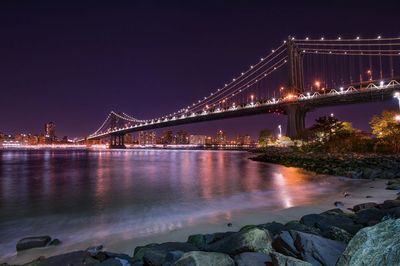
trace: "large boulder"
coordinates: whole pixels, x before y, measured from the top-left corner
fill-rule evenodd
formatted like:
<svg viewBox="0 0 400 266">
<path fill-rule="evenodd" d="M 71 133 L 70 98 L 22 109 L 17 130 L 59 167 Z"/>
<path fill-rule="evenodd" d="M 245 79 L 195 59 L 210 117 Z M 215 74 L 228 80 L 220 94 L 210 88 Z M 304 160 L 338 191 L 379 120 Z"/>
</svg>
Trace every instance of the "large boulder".
<svg viewBox="0 0 400 266">
<path fill-rule="evenodd" d="M 274 236 L 280 233 L 284 230 L 285 230 L 285 226 L 281 223 L 275 222 L 269 222 L 271 223 L 261 224 L 257 225 L 258 228 L 262 229 L 267 230 Z"/>
<path fill-rule="evenodd" d="M 51 241 L 51 237 L 49 236 L 36 236 L 34 237 L 30 237 L 24 238 L 18 241 L 16 246 L 16 250 L 19 251 L 20 251 L 33 248 L 44 247 Z"/>
<path fill-rule="evenodd" d="M 356 214 L 357 217 L 355 221 L 356 223 L 365 226 L 369 226 L 374 225 L 378 223 L 382 220 L 383 217 L 387 215 L 386 212 L 380 209 L 375 208 L 371 208 L 369 209 L 365 209 L 358 212 Z"/>
<path fill-rule="evenodd" d="M 165 242 L 167 243 L 155 244 L 151 244 L 144 246 L 140 246 L 135 248 L 133 259 L 134 262 L 143 262 L 146 264 L 154 266 L 160 266 L 166 261 L 168 253 L 174 251 L 183 251 L 181 252 L 197 251 L 198 248 L 189 243 L 177 242 Z"/>
<path fill-rule="evenodd" d="M 76 252 L 71 252 L 63 254 L 50 257 L 45 259 L 41 261 L 38 265 L 43 266 L 65 265 L 84 265 L 87 263 L 93 263 L 97 262 L 97 261 L 91 258 L 86 251 L 74 251 Z"/>
<path fill-rule="evenodd" d="M 377 207 L 378 204 L 374 202 L 366 202 L 368 203 L 364 203 L 353 206 L 353 210 L 354 212 L 358 212 L 358 211 L 366 209 L 373 208 Z"/>
<path fill-rule="evenodd" d="M 322 234 L 321 233 L 319 229 L 312 226 L 308 226 L 298 221 L 294 220 L 289 222 L 284 225 L 284 229 L 285 231 L 289 231 L 291 230 L 303 232 L 318 235 Z"/>
<path fill-rule="evenodd" d="M 309 263 L 295 258 L 294 257 L 286 256 L 282 254 L 276 252 L 272 252 L 270 253 L 271 257 L 273 266 L 311 266 L 313 265 Z M 265 266 L 266 264 L 262 265 Z"/>
<path fill-rule="evenodd" d="M 222 239 L 211 244 L 206 247 L 207 251 L 226 253 L 230 255 L 236 255 L 243 252 L 262 252 L 266 253 L 272 250 L 272 237 L 268 231 L 257 228 L 251 228 L 244 230 L 242 230 Z"/>
<path fill-rule="evenodd" d="M 389 219 L 374 226 L 368 227 L 361 230 L 353 237 L 338 262 L 337 266 L 358 265 L 378 265 L 383 266 L 396 265 L 400 265 L 400 220 Z"/>
<path fill-rule="evenodd" d="M 200 250 L 205 250 L 205 249 L 208 245 L 213 243 L 221 239 L 230 235 L 234 234 L 236 232 L 222 232 L 220 233 L 206 234 L 202 234 L 190 235 L 188 238 L 187 243 L 189 243 L 195 246 Z"/>
<path fill-rule="evenodd" d="M 285 255 L 296 257 L 299 259 L 306 261 L 314 265 L 319 265 L 334 266 L 347 245 L 341 242 L 328 239 L 316 235 L 295 231 L 286 232 L 286 231 L 274 240 L 273 246 L 275 250 Z"/>
<path fill-rule="evenodd" d="M 268 263 L 272 262 L 271 256 L 268 255 L 263 253 L 253 252 L 245 252 L 235 256 L 235 261 L 237 265 L 238 266 L 264 266 Z"/>
<path fill-rule="evenodd" d="M 400 200 L 385 200 L 382 204 L 378 205 L 381 207 L 379 208 L 386 209 L 394 208 L 396 207 L 400 207 Z"/>
<path fill-rule="evenodd" d="M 210 266 L 235 266 L 235 263 L 233 259 L 229 256 L 225 254 L 213 252 L 195 251 L 191 251 L 193 252 L 188 252 L 183 255 L 180 259 L 173 264 L 173 266 L 201 266 L 205 265 Z"/>
</svg>

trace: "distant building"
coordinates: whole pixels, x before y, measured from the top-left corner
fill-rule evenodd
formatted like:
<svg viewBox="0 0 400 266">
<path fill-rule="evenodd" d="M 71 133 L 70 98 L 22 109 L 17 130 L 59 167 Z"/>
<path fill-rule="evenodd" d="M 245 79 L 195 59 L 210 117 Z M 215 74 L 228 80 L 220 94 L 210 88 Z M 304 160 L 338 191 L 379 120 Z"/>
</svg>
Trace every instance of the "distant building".
<svg viewBox="0 0 400 266">
<path fill-rule="evenodd" d="M 206 145 L 206 138 L 208 138 L 204 135 L 190 135 L 189 138 L 189 144 L 194 145 Z"/>
<path fill-rule="evenodd" d="M 161 144 L 175 144 L 176 140 L 175 142 L 175 139 L 173 135 L 173 132 L 170 130 L 166 130 L 168 131 L 165 131 L 161 137 Z"/>
<path fill-rule="evenodd" d="M 147 132 L 149 131 L 142 131 L 140 132 L 139 133 L 139 145 L 152 145 L 156 144 L 156 133 L 153 131 Z"/>
<path fill-rule="evenodd" d="M 125 134 L 124 139 L 124 143 L 127 144 L 133 144 L 134 142 L 134 140 L 132 134 L 128 133 L 129 134 Z"/>
<path fill-rule="evenodd" d="M 211 145 L 214 144 L 215 141 L 214 140 L 211 136 L 207 136 L 205 140 L 205 144 L 207 145 Z"/>
<path fill-rule="evenodd" d="M 176 138 L 176 144 L 185 145 L 185 144 L 189 144 L 189 137 L 187 132 L 182 130 L 179 130 L 176 135 L 175 140 Z"/>
<path fill-rule="evenodd" d="M 56 139 L 56 130 L 55 132 L 56 126 L 54 122 L 49 122 L 45 124 L 44 129 L 44 130 L 46 141 L 51 143 L 55 141 Z"/>
<path fill-rule="evenodd" d="M 227 136 L 226 138 L 226 133 L 224 131 L 220 130 L 217 132 L 216 143 L 216 144 L 221 145 L 226 144 Z"/>
<path fill-rule="evenodd" d="M 250 135 L 245 135 L 243 138 L 243 145 L 252 145 L 252 140 Z"/>
</svg>

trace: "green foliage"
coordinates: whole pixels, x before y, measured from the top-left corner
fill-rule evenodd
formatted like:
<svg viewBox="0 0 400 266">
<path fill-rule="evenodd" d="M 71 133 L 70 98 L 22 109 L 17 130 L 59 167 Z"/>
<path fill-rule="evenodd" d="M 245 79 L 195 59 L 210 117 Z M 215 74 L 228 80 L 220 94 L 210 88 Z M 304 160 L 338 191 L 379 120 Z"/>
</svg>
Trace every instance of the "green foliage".
<svg viewBox="0 0 400 266">
<path fill-rule="evenodd" d="M 377 145 L 380 149 L 386 152 L 390 149 L 395 152 L 400 152 L 400 125 L 399 121 L 396 121 L 396 116 L 399 115 L 397 112 L 391 111 L 383 111 L 380 115 L 374 116 L 370 122 L 370 124 L 373 130 L 373 134 L 376 136 L 379 141 Z"/>
<path fill-rule="evenodd" d="M 271 141 L 272 142 L 274 138 L 273 137 L 272 131 L 268 129 L 265 129 L 261 130 L 259 135 L 259 139 L 258 141 L 260 146 L 264 147 L 268 145 Z"/>
</svg>

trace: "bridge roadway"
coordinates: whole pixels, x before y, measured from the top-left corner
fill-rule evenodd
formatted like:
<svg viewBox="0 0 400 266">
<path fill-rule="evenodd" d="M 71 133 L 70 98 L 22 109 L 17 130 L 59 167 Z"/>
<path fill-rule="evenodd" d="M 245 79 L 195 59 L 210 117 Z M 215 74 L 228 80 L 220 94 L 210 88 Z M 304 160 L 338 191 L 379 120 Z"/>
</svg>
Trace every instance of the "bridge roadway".
<svg viewBox="0 0 400 266">
<path fill-rule="evenodd" d="M 88 140 L 103 138 L 109 136 L 120 136 L 129 133 L 181 125 L 223 119 L 270 113 L 281 113 L 288 116 L 288 129 L 287 135 L 294 138 L 304 127 L 304 121 L 306 113 L 311 110 L 316 108 L 339 105 L 381 101 L 391 99 L 396 91 L 400 91 L 400 85 L 399 81 L 394 80 L 387 84 L 370 84 L 363 88 L 358 88 L 351 87 L 340 90 L 331 90 L 324 94 L 317 93 L 295 96 L 290 95 L 280 99 L 254 103 L 243 106 L 232 107 L 222 110 L 215 109 L 210 111 L 172 118 L 168 118 L 164 120 L 152 120 L 149 122 L 116 129 L 94 135 L 88 136 Z"/>
</svg>

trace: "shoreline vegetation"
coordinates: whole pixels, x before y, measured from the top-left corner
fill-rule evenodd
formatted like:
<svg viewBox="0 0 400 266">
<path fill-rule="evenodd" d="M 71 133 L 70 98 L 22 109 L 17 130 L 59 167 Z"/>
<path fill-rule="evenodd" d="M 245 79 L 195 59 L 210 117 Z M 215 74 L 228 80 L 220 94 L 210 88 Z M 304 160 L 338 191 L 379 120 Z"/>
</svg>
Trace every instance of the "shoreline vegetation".
<svg viewBox="0 0 400 266">
<path fill-rule="evenodd" d="M 388 199 L 382 202 L 367 201 L 347 209 L 339 202 L 335 202 L 336 208 L 327 210 L 321 213 L 311 213 L 286 223 L 272 222 L 254 225 L 246 225 L 238 231 L 231 231 L 190 235 L 186 242 L 174 242 L 154 243 L 134 248 L 133 254 L 120 254 L 103 250 L 103 246 L 97 246 L 86 249 L 45 258 L 41 257 L 23 265 L 27 266 L 48 265 L 108 265 L 137 266 L 158 265 L 162 266 L 209 265 L 221 266 L 308 265 L 392 265 L 400 265 L 400 196 L 394 199 Z M 292 148 L 269 148 L 251 159 L 255 161 L 279 164 L 292 167 L 300 167 L 317 173 L 361 179 L 388 179 L 386 190 L 400 190 L 400 155 L 362 154 L 337 154 L 297 151 Z M 21 242 L 29 248 L 29 239 Z M 42 236 L 40 240 L 51 238 Z M 4 262 L 1 266 L 11 265 Z M 45 246 L 50 243 L 41 242 Z M 34 247 L 36 242 L 32 242 Z"/>
</svg>

